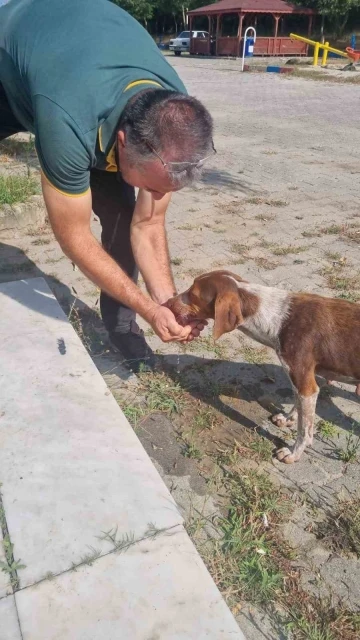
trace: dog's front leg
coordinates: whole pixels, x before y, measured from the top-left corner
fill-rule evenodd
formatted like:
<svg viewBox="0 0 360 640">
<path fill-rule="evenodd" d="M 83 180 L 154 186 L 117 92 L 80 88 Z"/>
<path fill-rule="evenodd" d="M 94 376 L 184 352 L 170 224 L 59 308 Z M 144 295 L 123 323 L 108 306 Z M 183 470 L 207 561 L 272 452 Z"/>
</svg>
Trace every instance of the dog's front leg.
<svg viewBox="0 0 360 640">
<path fill-rule="evenodd" d="M 296 391 L 296 406 L 298 410 L 298 432 L 294 447 L 291 449 L 287 447 L 279 449 L 276 453 L 278 459 L 286 464 L 290 464 L 299 460 L 306 447 L 311 445 L 313 441 L 313 436 L 316 404 L 319 391 L 317 388 L 317 391 L 311 395 L 307 396 L 301 395 Z"/>
</svg>

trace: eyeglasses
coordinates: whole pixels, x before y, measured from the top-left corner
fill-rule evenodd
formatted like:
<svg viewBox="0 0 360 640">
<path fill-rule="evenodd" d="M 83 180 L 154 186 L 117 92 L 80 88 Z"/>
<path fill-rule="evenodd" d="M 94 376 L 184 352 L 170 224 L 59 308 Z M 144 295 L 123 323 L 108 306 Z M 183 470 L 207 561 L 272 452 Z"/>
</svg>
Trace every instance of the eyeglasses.
<svg viewBox="0 0 360 640">
<path fill-rule="evenodd" d="M 197 162 L 165 162 L 163 159 L 150 143 L 146 141 L 145 143 L 148 148 L 161 162 L 164 168 L 168 168 L 171 173 L 180 173 L 191 167 L 195 167 L 198 168 L 202 167 L 203 163 L 217 153 L 212 140 L 212 145 L 213 153 Z"/>
</svg>

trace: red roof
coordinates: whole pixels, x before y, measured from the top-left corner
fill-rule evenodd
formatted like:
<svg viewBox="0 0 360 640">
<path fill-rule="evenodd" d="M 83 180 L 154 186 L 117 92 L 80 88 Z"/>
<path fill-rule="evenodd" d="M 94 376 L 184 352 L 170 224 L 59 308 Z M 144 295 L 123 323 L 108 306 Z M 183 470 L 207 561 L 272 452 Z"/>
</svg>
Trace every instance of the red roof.
<svg viewBox="0 0 360 640">
<path fill-rule="evenodd" d="M 299 6 L 283 0 L 221 0 L 220 2 L 201 7 L 188 12 L 189 15 L 219 13 L 237 13 L 241 12 L 262 13 L 283 13 L 312 14 L 316 14 L 317 12 L 309 8 Z"/>
</svg>

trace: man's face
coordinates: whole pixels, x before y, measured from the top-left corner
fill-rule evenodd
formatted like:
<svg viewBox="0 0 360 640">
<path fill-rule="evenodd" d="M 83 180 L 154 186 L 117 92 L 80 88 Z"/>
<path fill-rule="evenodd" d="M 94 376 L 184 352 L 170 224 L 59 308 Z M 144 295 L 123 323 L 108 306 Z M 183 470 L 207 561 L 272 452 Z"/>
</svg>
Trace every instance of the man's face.
<svg viewBox="0 0 360 640">
<path fill-rule="evenodd" d="M 154 160 L 147 163 L 145 167 L 140 168 L 130 165 L 127 159 L 125 140 L 123 132 L 121 130 L 118 134 L 118 146 L 119 162 L 121 170 L 121 174 L 126 183 L 130 185 L 144 190 L 149 192 L 155 200 L 160 200 L 166 194 L 178 190 L 170 180 L 166 169 L 158 158 L 154 157 Z"/>
</svg>

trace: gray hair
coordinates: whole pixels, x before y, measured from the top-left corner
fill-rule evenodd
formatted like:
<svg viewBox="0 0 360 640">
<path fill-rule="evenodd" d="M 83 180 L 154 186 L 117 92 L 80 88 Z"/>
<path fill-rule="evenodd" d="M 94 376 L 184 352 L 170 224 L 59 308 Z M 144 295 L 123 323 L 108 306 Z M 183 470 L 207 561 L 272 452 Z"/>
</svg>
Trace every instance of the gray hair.
<svg viewBox="0 0 360 640">
<path fill-rule="evenodd" d="M 197 99 L 178 92 L 160 89 L 153 89 L 141 92 L 126 105 L 118 124 L 118 130 L 124 131 L 126 139 L 126 151 L 129 162 L 133 165 L 144 167 L 149 161 L 154 160 L 154 151 L 167 163 L 192 163 L 180 171 L 168 169 L 169 176 L 174 185 L 181 187 L 200 179 L 203 167 L 195 165 L 213 152 L 213 124 L 211 116 L 205 107 Z"/>
</svg>

